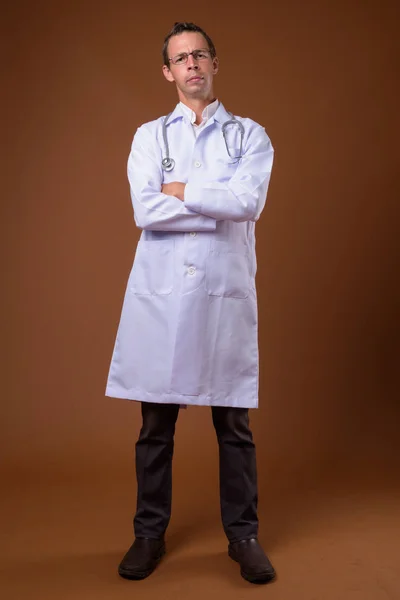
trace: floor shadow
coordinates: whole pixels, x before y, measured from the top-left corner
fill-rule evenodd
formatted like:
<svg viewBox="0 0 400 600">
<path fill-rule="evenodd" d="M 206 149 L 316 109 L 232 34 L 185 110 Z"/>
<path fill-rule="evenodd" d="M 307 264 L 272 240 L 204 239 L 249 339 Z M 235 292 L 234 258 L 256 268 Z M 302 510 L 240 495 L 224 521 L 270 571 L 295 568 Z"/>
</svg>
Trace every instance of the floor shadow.
<svg viewBox="0 0 400 600">
<path fill-rule="evenodd" d="M 122 553 L 112 553 L 49 557 L 36 561 L 11 561 L 4 563 L 0 571 L 0 579 L 2 591 L 2 597 L 8 600 L 40 600 L 52 599 L 63 600 L 74 598 L 76 600 L 95 598 L 99 600 L 112 598 L 117 599 L 131 598 L 133 593 L 140 593 L 142 598 L 163 597 L 182 590 L 185 597 L 198 596 L 198 592 L 202 590 L 206 593 L 222 586 L 226 592 L 243 590 L 255 587 L 240 577 L 239 566 L 229 558 L 226 552 L 209 552 L 205 549 L 201 550 L 197 549 L 189 555 L 176 556 L 168 552 L 154 573 L 148 578 L 142 581 L 129 581 L 118 576 L 117 567 Z"/>
</svg>

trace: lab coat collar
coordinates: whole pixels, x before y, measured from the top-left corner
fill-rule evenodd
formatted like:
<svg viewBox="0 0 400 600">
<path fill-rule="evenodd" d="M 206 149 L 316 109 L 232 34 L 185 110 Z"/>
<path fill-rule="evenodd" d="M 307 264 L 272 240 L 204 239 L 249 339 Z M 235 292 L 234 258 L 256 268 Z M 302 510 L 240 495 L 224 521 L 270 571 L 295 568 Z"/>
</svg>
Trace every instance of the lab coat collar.
<svg viewBox="0 0 400 600">
<path fill-rule="evenodd" d="M 216 99 L 205 107 L 202 113 L 202 119 L 208 121 L 215 113 L 218 108 L 220 100 Z M 180 106 L 186 120 L 187 120 L 193 125 L 196 120 L 196 113 L 186 105 L 180 101 Z"/>
<path fill-rule="evenodd" d="M 219 123 L 222 124 L 226 121 L 231 119 L 232 118 L 230 114 L 225 108 L 221 101 L 214 115 L 213 119 Z"/>
<path fill-rule="evenodd" d="M 218 107 L 215 113 L 211 116 L 207 122 L 206 126 L 214 122 L 214 120 L 221 124 L 232 118 L 225 108 L 221 101 L 218 106 Z M 178 119 L 184 119 L 184 115 L 179 101 L 174 110 L 169 117 L 167 126 L 174 121 Z"/>
</svg>

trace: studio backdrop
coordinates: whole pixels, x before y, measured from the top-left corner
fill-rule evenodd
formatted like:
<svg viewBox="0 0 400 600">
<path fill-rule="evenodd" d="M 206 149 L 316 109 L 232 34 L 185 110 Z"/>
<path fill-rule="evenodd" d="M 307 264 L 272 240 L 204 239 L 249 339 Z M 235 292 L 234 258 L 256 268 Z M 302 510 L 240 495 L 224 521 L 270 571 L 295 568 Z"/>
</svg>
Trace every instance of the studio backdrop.
<svg viewBox="0 0 400 600">
<path fill-rule="evenodd" d="M 399 451 L 397 430 L 399 354 L 398 229 L 398 140 L 394 134 L 398 109 L 396 98 L 395 42 L 397 34 L 394 2 L 252 2 L 236 7 L 224 1 L 202 11 L 189 4 L 114 2 L 9 2 L 4 29 L 3 128 L 2 245 L 3 266 L 2 305 L 3 326 L 1 463 L 6 477 L 15 480 L 94 478 L 134 478 L 133 452 L 140 425 L 140 406 L 133 401 L 105 398 L 105 385 L 127 281 L 140 232 L 135 226 L 126 172 L 130 143 L 138 125 L 171 112 L 177 101 L 175 86 L 166 82 L 161 72 L 163 39 L 176 20 L 191 20 L 203 27 L 215 42 L 221 68 L 215 80 L 215 94 L 234 114 L 250 117 L 264 126 L 275 148 L 275 159 L 266 207 L 256 226 L 257 239 L 260 366 L 260 407 L 250 415 L 258 452 L 260 489 L 265 500 L 275 487 L 342 472 L 369 473 L 389 468 Z M 209 409 L 192 407 L 180 414 L 176 434 L 175 497 L 217 514 L 217 489 L 211 490 L 216 503 L 203 503 L 204 481 L 217 477 L 217 447 Z"/>
</svg>

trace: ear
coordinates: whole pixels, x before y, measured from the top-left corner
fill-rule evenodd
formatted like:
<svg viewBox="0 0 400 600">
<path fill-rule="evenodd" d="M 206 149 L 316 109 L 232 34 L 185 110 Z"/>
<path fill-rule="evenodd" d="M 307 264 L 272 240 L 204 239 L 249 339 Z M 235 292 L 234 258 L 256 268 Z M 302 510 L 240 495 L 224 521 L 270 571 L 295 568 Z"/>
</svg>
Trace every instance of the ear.
<svg viewBox="0 0 400 600">
<path fill-rule="evenodd" d="M 219 60 L 216 56 L 213 60 L 213 73 L 214 75 L 218 72 L 219 68 Z"/>
<path fill-rule="evenodd" d="M 163 65 L 162 70 L 165 77 L 169 82 L 174 82 L 175 80 L 169 68 L 165 65 Z"/>
</svg>

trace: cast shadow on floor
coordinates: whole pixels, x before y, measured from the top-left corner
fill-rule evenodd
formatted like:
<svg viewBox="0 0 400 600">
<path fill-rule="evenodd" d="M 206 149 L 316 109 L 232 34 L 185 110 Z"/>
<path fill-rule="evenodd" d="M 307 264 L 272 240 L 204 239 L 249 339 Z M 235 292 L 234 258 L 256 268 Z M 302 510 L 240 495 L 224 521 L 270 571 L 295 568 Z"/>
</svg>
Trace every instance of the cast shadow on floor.
<svg viewBox="0 0 400 600">
<path fill-rule="evenodd" d="M 125 598 L 136 592 L 157 591 L 163 595 L 168 589 L 178 591 L 182 587 L 186 594 L 196 591 L 200 586 L 206 589 L 214 584 L 222 585 L 228 589 L 245 589 L 253 586 L 241 578 L 238 565 L 229 558 L 226 552 L 210 552 L 204 547 L 202 551 L 198 550 L 195 554 L 175 556 L 173 550 L 167 553 L 158 567 L 150 577 L 142 581 L 129 581 L 118 576 L 117 567 L 123 553 L 112 552 L 108 553 L 47 557 L 37 561 L 4 564 L 0 571 L 1 586 L 7 600 L 21 600 L 25 598 L 36 600 L 54 597 L 60 600 L 72 597 L 77 600 L 85 598 L 109 598 L 111 593 L 116 598 Z"/>
</svg>

